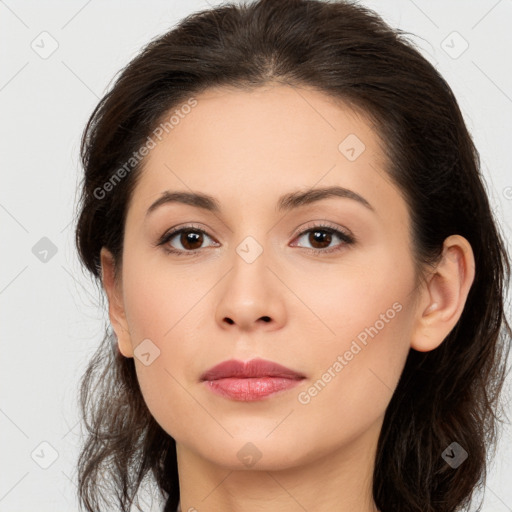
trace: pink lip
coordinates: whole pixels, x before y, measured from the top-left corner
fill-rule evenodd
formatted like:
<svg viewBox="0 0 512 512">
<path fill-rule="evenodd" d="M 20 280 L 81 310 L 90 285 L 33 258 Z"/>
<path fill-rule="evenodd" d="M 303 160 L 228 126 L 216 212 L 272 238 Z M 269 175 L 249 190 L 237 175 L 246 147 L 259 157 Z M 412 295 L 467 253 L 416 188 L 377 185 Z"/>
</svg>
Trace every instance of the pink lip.
<svg viewBox="0 0 512 512">
<path fill-rule="evenodd" d="M 225 397 L 240 401 L 253 401 L 262 399 L 268 396 L 295 386 L 306 377 L 299 373 L 276 363 L 257 358 L 247 362 L 236 360 L 228 360 L 213 367 L 201 375 L 201 381 L 205 381 L 210 390 Z"/>
</svg>

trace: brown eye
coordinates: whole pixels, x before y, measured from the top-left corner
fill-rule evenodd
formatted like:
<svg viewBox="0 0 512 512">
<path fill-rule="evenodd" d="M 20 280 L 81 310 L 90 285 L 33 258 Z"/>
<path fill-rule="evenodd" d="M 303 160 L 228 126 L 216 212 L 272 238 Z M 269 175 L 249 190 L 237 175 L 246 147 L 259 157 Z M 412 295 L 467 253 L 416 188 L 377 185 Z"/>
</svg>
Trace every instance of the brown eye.
<svg viewBox="0 0 512 512">
<path fill-rule="evenodd" d="M 311 247 L 303 247 L 317 254 L 325 254 L 340 250 L 346 246 L 354 243 L 355 239 L 351 236 L 335 228 L 325 226 L 317 226 L 304 231 L 299 235 L 298 240 L 304 238 Z M 340 241 L 337 245 L 331 245 L 336 238 Z"/>
<path fill-rule="evenodd" d="M 323 249 L 327 248 L 330 244 L 332 240 L 332 233 L 328 232 L 325 230 L 318 230 L 314 230 L 309 232 L 308 241 L 312 244 L 313 248 L 318 249 Z"/>
<path fill-rule="evenodd" d="M 180 232 L 179 240 L 183 247 L 188 250 L 195 250 L 201 248 L 204 238 L 203 233 L 195 230 L 184 230 Z"/>
<path fill-rule="evenodd" d="M 213 239 L 201 229 L 193 226 L 189 226 L 180 229 L 176 229 L 163 235 L 159 242 L 156 244 L 159 246 L 163 246 L 166 251 L 178 255 L 184 255 L 193 254 L 200 250 L 203 246 L 205 239 L 210 239 L 213 243 Z"/>
</svg>

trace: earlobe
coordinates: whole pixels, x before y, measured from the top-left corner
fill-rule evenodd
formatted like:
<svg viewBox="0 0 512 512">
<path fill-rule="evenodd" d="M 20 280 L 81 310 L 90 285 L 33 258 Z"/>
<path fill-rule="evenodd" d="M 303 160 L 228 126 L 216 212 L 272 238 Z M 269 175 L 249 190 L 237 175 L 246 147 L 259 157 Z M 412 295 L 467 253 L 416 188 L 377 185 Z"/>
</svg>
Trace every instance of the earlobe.
<svg viewBox="0 0 512 512">
<path fill-rule="evenodd" d="M 110 251 L 102 246 L 100 254 L 102 281 L 103 287 L 107 296 L 109 305 L 109 315 L 110 321 L 116 335 L 120 352 L 126 357 L 133 357 L 133 350 L 125 313 L 120 281 L 115 278 L 115 263 L 114 258 Z"/>
<path fill-rule="evenodd" d="M 423 300 L 420 300 L 411 341 L 411 347 L 417 351 L 424 352 L 433 350 L 440 345 L 456 325 L 463 311 L 475 274 L 475 264 L 473 252 L 470 244 L 465 238 L 459 235 L 453 235 L 445 239 L 442 256 L 434 271 L 428 279 L 424 288 L 421 292 Z"/>
</svg>

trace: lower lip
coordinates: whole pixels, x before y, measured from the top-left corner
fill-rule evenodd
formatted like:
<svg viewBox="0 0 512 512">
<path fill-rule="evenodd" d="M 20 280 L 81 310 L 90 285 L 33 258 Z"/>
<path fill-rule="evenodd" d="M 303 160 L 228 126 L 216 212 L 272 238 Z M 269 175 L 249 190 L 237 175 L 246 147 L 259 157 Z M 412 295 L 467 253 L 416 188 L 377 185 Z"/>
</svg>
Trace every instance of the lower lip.
<svg viewBox="0 0 512 512">
<path fill-rule="evenodd" d="M 226 378 L 210 381 L 205 381 L 210 390 L 219 395 L 238 401 L 253 401 L 260 400 L 273 394 L 295 387 L 302 379 L 294 379 L 278 377 L 259 377 L 255 378 Z"/>
</svg>

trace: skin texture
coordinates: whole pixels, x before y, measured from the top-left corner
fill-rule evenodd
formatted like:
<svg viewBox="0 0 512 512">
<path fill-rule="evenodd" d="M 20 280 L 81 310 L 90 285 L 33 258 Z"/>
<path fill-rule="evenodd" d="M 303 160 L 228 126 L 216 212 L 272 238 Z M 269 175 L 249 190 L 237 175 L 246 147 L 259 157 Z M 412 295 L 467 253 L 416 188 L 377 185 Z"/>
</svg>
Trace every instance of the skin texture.
<svg viewBox="0 0 512 512">
<path fill-rule="evenodd" d="M 127 213 L 122 269 L 115 280 L 113 259 L 105 247 L 101 253 L 104 286 L 109 300 L 109 316 L 124 356 L 133 357 L 143 396 L 154 418 L 177 443 L 182 511 L 267 511 L 368 512 L 376 510 L 371 491 L 375 452 L 384 414 L 402 371 L 409 350 L 430 351 L 439 346 L 458 321 L 474 276 L 474 260 L 470 244 L 457 234 L 446 239 L 444 257 L 421 285 L 417 285 L 410 236 L 409 214 L 403 196 L 386 175 L 384 154 L 370 121 L 316 90 L 273 84 L 250 91 L 211 89 L 196 97 L 198 104 L 149 153 Z M 275 361 L 307 376 L 298 386 L 256 402 L 238 402 L 214 394 L 199 380 L 202 373 L 220 362 L 234 358 L 245 361 L 256 357 Z M 282 194 L 333 185 L 343 186 L 366 198 L 373 210 L 349 198 L 332 197 L 286 212 L 278 212 L 275 205 Z M 222 207 L 218 214 L 189 205 L 169 202 L 146 216 L 147 209 L 165 191 L 203 192 L 215 197 Z M 171 228 L 191 225 L 207 232 L 193 247 L 177 234 L 167 245 L 183 252 L 200 246 L 195 256 L 168 254 L 156 241 Z M 351 232 L 357 242 L 347 245 L 336 236 L 320 243 L 304 230 L 326 222 L 328 226 Z M 366 147 L 352 162 L 338 145 L 353 133 Z M 146 338 L 161 352 L 147 367 L 133 351 Z M 373 333 L 349 361 L 344 355 L 371 325 Z M 249 264 L 236 250 L 240 245 L 253 254 L 258 245 L 263 252 Z M 328 254 L 312 253 L 311 248 L 324 250 L 335 247 L 341 249 Z M 325 385 L 315 392 L 310 390 L 320 378 Z M 251 465 L 243 457 L 252 454 L 258 460 Z M 346 362 L 340 371 L 338 355 Z M 256 241 L 246 247 L 248 235 Z"/>
</svg>

